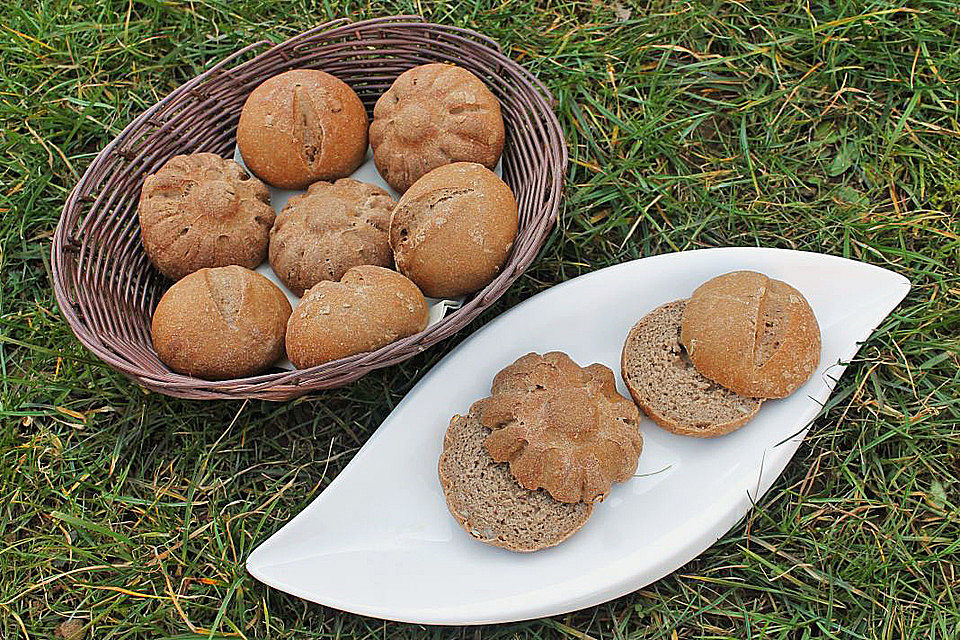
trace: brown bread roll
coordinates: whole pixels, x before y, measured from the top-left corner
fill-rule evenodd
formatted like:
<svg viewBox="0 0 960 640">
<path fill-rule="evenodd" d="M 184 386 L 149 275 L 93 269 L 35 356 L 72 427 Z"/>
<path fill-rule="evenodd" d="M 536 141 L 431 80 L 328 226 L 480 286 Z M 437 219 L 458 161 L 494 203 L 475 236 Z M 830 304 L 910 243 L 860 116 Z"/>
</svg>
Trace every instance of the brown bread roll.
<svg viewBox="0 0 960 640">
<path fill-rule="evenodd" d="M 518 212 L 517 203 L 509 187 L 491 171 L 481 164 L 460 162 L 444 165 L 423 176 L 402 196 L 395 209 L 391 220 L 390 239 L 398 269 L 417 284 L 428 297 L 453 298 L 480 290 L 495 278 L 510 252 L 518 232 Z"/>
<path fill-rule="evenodd" d="M 631 330 L 623 347 L 621 361 L 623 379 L 633 399 L 644 412 L 661 427 L 677 434 L 696 437 L 717 437 L 741 427 L 754 417 L 760 408 L 762 400 L 740 396 L 710 380 L 698 372 L 685 356 L 679 341 L 681 319 L 687 300 L 679 300 L 661 306 L 643 317 Z"/>
<path fill-rule="evenodd" d="M 363 105 L 356 93 L 344 82 L 322 70 L 296 69 L 277 75 L 260 84 L 248 97 L 243 107 L 237 128 L 237 143 L 246 166 L 258 176 L 273 186 L 288 189 L 301 189 L 318 180 L 330 180 L 348 176 L 362 164 L 366 152 L 368 119 Z"/>
<path fill-rule="evenodd" d="M 638 429 L 639 413 L 634 403 L 618 393 L 613 372 L 599 363 L 581 368 L 564 352 L 528 353 L 499 372 L 494 379 L 490 396 L 476 402 L 471 409 L 484 427 L 492 430 L 484 445 L 495 462 L 510 462 L 510 470 L 522 487 L 529 490 L 545 489 L 554 500 L 566 503 L 603 501 L 615 482 L 624 482 L 635 473 L 642 446 L 642 437 Z"/>
<path fill-rule="evenodd" d="M 173 285 L 160 300 L 152 318 L 152 341 L 161 360 L 173 370 L 184 374 L 213 380 L 239 378 L 259 373 L 283 357 L 285 327 L 291 312 L 291 306 L 282 291 L 264 276 L 240 266 L 229 266 L 211 269 L 202 269 L 185 277 Z"/>
<path fill-rule="evenodd" d="M 322 280 L 339 281 L 349 268 L 364 264 L 390 267 L 394 263 L 389 241 L 389 221 L 395 202 L 384 189 L 346 177 L 333 183 L 320 181 L 312 184 L 306 194 L 292 196 L 278 216 L 270 234 L 269 257 L 272 268 L 284 285 L 299 296 Z"/>
<path fill-rule="evenodd" d="M 308 368 L 351 355 L 375 350 L 397 340 L 414 334 L 426 328 L 429 317 L 429 308 L 423 295 L 413 282 L 395 271 L 372 265 L 364 265 L 350 268 L 339 282 L 321 281 L 305 294 L 291 316 L 287 327 L 286 344 L 288 357 L 297 368 Z"/>
<path fill-rule="evenodd" d="M 433 169 L 451 162 L 477 162 L 493 170 L 501 155 L 504 143 L 504 125 L 498 100 L 481 80 L 465 69 L 449 64 L 436 63 L 417 66 L 402 73 L 376 103 L 370 130 L 370 140 L 377 169 L 391 187 L 402 194 L 421 177 Z"/>
<path fill-rule="evenodd" d="M 156 173 L 147 176 L 142 187 L 138 210 L 142 241 L 148 257 L 164 276 L 175 280 L 204 267 L 217 267 L 235 264 L 253 269 L 265 259 L 270 229 L 274 222 L 275 214 L 269 203 L 269 190 L 261 181 L 248 175 L 237 163 L 209 152 L 171 157 Z"/>
<path fill-rule="evenodd" d="M 700 286 L 688 301 L 682 317 L 680 340 L 697 370 L 706 377 L 743 396 L 762 398 L 780 398 L 788 396 L 801 386 L 818 367 L 821 349 L 821 336 L 816 317 L 802 294 L 788 284 L 751 271 L 738 271 L 716 277 Z"/>
</svg>

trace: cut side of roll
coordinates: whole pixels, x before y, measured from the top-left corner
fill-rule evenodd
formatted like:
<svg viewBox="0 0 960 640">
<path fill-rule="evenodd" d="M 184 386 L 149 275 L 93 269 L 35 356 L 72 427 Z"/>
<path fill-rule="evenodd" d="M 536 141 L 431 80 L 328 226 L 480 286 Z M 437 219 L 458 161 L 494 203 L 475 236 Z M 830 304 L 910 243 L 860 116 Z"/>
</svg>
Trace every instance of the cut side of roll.
<svg viewBox="0 0 960 640">
<path fill-rule="evenodd" d="M 495 462 L 483 444 L 490 432 L 475 415 L 454 416 L 445 435 L 443 452 L 439 464 L 439 477 L 450 512 L 467 532 L 482 542 L 517 552 L 532 552 L 559 544 L 581 528 L 590 517 L 593 507 L 587 503 L 561 503 L 542 490 L 531 491 L 523 488 L 512 475 L 509 464 Z"/>
<path fill-rule="evenodd" d="M 642 318 L 631 330 L 624 345 L 621 358 L 622 374 L 627 387 L 638 406 L 662 428 L 678 434 L 697 437 L 714 437 L 728 433 L 746 424 L 759 410 L 762 400 L 738 395 L 701 375 L 689 360 L 679 340 L 681 321 L 687 300 L 678 300 L 659 307 Z"/>
</svg>

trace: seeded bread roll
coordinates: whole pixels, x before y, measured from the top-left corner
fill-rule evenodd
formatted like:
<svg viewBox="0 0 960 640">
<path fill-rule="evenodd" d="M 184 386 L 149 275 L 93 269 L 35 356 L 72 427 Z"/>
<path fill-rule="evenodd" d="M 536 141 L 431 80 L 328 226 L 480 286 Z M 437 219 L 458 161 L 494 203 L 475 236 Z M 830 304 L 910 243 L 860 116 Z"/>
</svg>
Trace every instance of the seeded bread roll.
<svg viewBox="0 0 960 640">
<path fill-rule="evenodd" d="M 290 304 L 282 291 L 264 276 L 240 266 L 228 266 L 196 271 L 177 282 L 163 295 L 154 313 L 152 321 L 152 341 L 161 360 L 176 372 L 212 380 L 238 378 L 257 374 L 283 357 L 285 328 L 291 312 Z"/>
<path fill-rule="evenodd" d="M 623 378 L 632 397 L 645 414 L 666 430 L 683 435 L 698 437 L 714 437 L 730 432 L 745 424 L 757 414 L 762 400 L 740 396 L 716 384 L 699 373 L 688 360 L 679 342 L 680 322 L 687 300 L 679 300 L 659 307 L 645 316 L 631 329 L 623 348 L 621 361 Z"/>
<path fill-rule="evenodd" d="M 703 284 L 693 293 L 683 313 L 680 340 L 697 370 L 706 377 L 741 395 L 764 398 L 782 398 L 790 395 L 808 379 L 818 366 L 821 352 L 821 336 L 816 317 L 802 294 L 788 284 L 751 271 L 738 271 L 719 276 Z"/>
<path fill-rule="evenodd" d="M 318 180 L 331 180 L 348 176 L 362 164 L 366 152 L 368 120 L 364 106 L 354 91 L 341 80 L 323 71 L 307 69 L 295 69 L 270 78 L 253 90 L 243 106 L 237 129 L 237 143 L 246 166 L 258 176 L 273 186 L 288 189 L 301 189 Z"/>
<path fill-rule="evenodd" d="M 444 447 L 439 463 L 439 478 L 450 512 L 467 532 L 482 542 L 518 552 L 532 552 L 561 543 L 582 527 L 591 516 L 593 505 L 584 502 L 564 503 L 554 500 L 544 489 L 529 491 L 520 486 L 511 473 L 508 463 L 496 463 L 483 445 L 491 430 L 482 426 L 476 415 L 453 417 L 444 439 Z"/>
<path fill-rule="evenodd" d="M 275 218 L 274 210 L 269 204 L 269 190 L 262 182 L 250 176 L 235 162 L 210 153 L 197 153 L 172 157 L 154 174 L 147 176 L 142 187 L 138 210 L 142 241 L 149 259 L 167 278 L 177 280 L 201 268 L 236 264 L 250 268 L 257 267 L 266 256 L 269 233 Z"/>
<path fill-rule="evenodd" d="M 365 264 L 389 267 L 394 263 L 389 241 L 389 220 L 395 202 L 383 188 L 345 177 L 334 183 L 320 181 L 310 185 L 306 194 L 292 196 L 278 216 L 270 234 L 269 258 L 272 268 L 284 285 L 299 296 L 322 280 L 339 281 L 349 268 Z"/>
<path fill-rule="evenodd" d="M 504 143 L 504 125 L 498 100 L 481 80 L 465 69 L 449 64 L 435 63 L 414 67 L 402 73 L 378 100 L 374 109 L 374 119 L 370 126 L 370 139 L 377 169 L 391 187 L 402 194 L 421 177 L 437 167 L 453 162 L 477 162 L 493 170 L 501 155 Z"/>
<path fill-rule="evenodd" d="M 391 220 L 390 239 L 398 269 L 417 284 L 427 296 L 442 298 L 458 297 L 481 289 L 495 278 L 509 254 L 518 234 L 518 207 L 510 188 L 491 171 L 480 164 L 460 162 L 444 165 L 423 176 L 402 196 L 395 209 Z"/>
<path fill-rule="evenodd" d="M 423 295 L 413 282 L 395 271 L 372 265 L 365 265 L 350 268 L 339 282 L 321 281 L 306 293 L 290 317 L 286 335 L 287 356 L 297 368 L 308 368 L 351 355 L 372 351 L 405 337 L 415 334 L 426 328 L 429 317 L 429 308 Z"/>
</svg>

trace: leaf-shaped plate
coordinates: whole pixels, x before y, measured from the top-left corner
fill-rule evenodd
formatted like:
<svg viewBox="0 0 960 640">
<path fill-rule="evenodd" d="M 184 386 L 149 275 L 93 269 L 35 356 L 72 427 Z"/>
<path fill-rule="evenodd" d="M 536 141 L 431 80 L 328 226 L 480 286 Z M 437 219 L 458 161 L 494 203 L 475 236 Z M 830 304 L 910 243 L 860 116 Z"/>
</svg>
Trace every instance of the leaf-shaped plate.
<svg viewBox="0 0 960 640">
<path fill-rule="evenodd" d="M 388 619 L 431 624 L 470 624 L 512 621 L 562 613 L 600 603 L 645 586 L 695 558 L 729 530 L 782 472 L 849 361 L 862 343 L 909 291 L 909 281 L 893 272 L 859 262 L 813 253 L 761 248 L 722 248 L 667 254 L 616 265 L 562 283 L 510 309 L 466 340 L 423 377 L 333 482 L 307 508 L 251 554 L 246 567 L 260 581 L 296 596 L 343 610 Z M 823 340 L 821 366 L 802 388 L 785 400 L 765 402 L 754 420 L 734 433 L 712 440 L 686 438 L 663 431 L 648 419 L 643 421 L 644 448 L 636 477 L 614 488 L 583 529 L 560 546 L 531 554 L 519 554 L 483 545 L 461 529 L 447 510 L 436 473 L 443 435 L 453 414 L 466 412 L 473 401 L 488 394 L 494 374 L 524 353 L 563 350 L 582 365 L 600 361 L 618 373 L 621 348 L 630 328 L 639 318 L 662 303 L 689 296 L 696 287 L 713 276 L 739 269 L 752 269 L 789 283 L 806 295 L 821 325 Z"/>
</svg>

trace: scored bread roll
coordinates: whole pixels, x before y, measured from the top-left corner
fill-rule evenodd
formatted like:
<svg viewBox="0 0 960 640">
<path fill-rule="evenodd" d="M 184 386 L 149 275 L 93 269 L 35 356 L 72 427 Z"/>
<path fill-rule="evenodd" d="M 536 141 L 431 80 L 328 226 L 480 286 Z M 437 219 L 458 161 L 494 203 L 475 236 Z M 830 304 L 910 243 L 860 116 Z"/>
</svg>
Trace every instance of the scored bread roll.
<svg viewBox="0 0 960 640">
<path fill-rule="evenodd" d="M 686 358 L 679 341 L 680 325 L 686 300 L 679 300 L 661 306 L 643 317 L 631 330 L 623 347 L 621 362 L 624 381 L 632 397 L 645 414 L 666 430 L 682 435 L 698 437 L 715 437 L 737 429 L 755 416 L 761 405 L 760 399 L 741 396 L 719 385 L 700 374 Z"/>
<path fill-rule="evenodd" d="M 390 240 L 398 270 L 415 282 L 428 297 L 453 298 L 474 292 L 489 284 L 498 274 L 516 239 L 518 228 L 518 206 L 510 188 L 490 170 L 477 163 L 458 162 L 441 166 L 420 178 L 400 199 L 391 217 Z"/>
<path fill-rule="evenodd" d="M 153 315 L 151 333 L 154 346 L 161 360 L 176 372 L 207 379 L 225 379 L 245 377 L 263 371 L 282 357 L 284 348 L 284 335 L 291 307 L 284 293 L 264 276 L 240 266 L 201 269 L 179 280 L 161 298 Z"/>
<path fill-rule="evenodd" d="M 464 529 L 481 542 L 519 552 L 530 552 L 557 545 L 567 539 L 588 521 L 594 506 L 586 502 L 565 503 L 554 500 L 545 489 L 525 490 L 513 476 L 508 463 L 496 463 L 483 444 L 490 433 L 475 414 L 453 417 L 445 435 L 439 465 L 440 481 L 449 511 Z"/>
<path fill-rule="evenodd" d="M 697 370 L 706 377 L 741 395 L 762 398 L 782 398 L 790 395 L 810 377 L 819 364 L 821 345 L 820 331 L 815 315 L 803 295 L 788 284 L 751 271 L 737 271 L 713 278 L 696 289 L 687 304 L 682 317 L 680 340 Z"/>
<path fill-rule="evenodd" d="M 288 189 L 301 189 L 318 180 L 330 180 L 350 176 L 362 163 L 366 152 L 368 118 L 363 104 L 352 88 L 338 78 L 322 71 L 310 69 L 295 69 L 269 78 L 251 92 L 242 109 L 237 130 L 237 143 L 246 166 L 259 177 L 273 186 Z"/>
<path fill-rule="evenodd" d="M 426 328 L 429 318 L 429 307 L 423 295 L 413 282 L 399 273 L 379 266 L 364 265 L 350 268 L 339 282 L 321 281 L 306 293 L 290 317 L 286 335 L 287 356 L 297 368 L 308 368 L 351 355 L 372 351 L 405 337 L 415 334 Z"/>
</svg>

